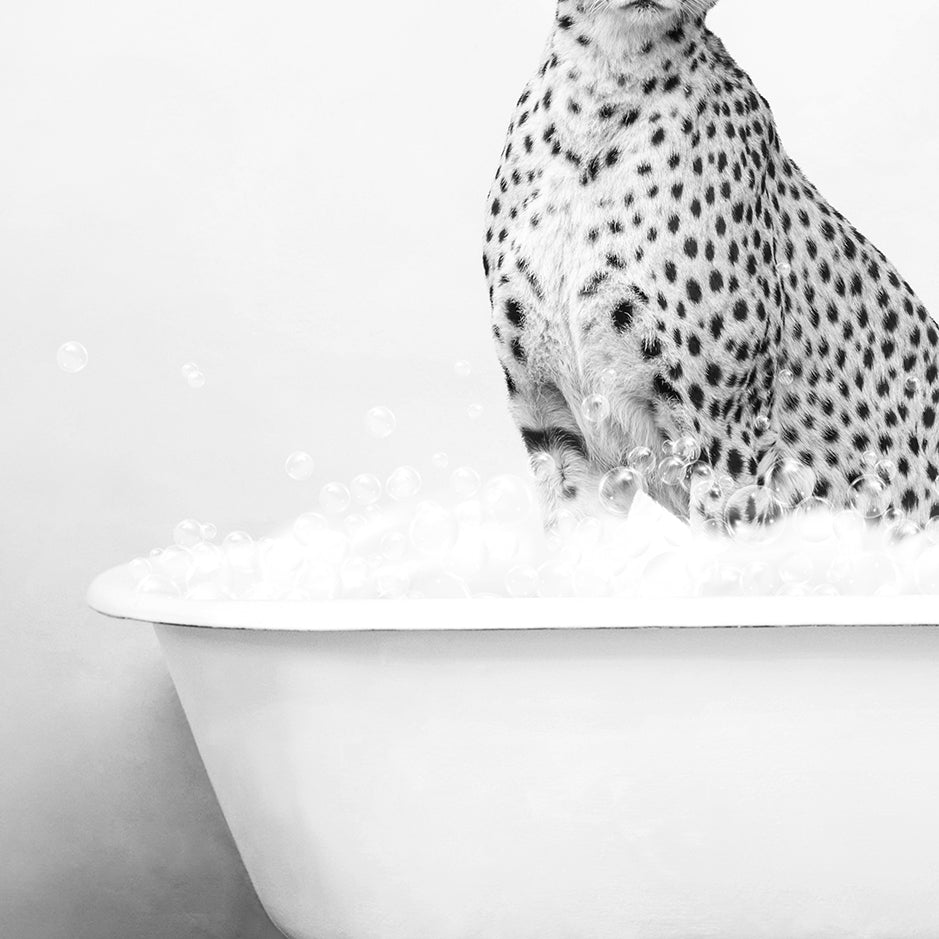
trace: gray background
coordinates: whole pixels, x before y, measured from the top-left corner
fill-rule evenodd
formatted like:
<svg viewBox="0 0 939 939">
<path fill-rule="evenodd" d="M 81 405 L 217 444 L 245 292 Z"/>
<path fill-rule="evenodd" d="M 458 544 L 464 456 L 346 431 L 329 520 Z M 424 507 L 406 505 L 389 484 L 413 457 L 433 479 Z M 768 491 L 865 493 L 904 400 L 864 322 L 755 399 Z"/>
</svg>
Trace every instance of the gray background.
<svg viewBox="0 0 939 939">
<path fill-rule="evenodd" d="M 4 326 L 0 397 L 3 413 L 0 686 L 0 935 L 20 939 L 274 936 L 257 905 L 209 786 L 152 636 L 146 627 L 110 622 L 85 610 L 83 592 L 95 572 L 169 541 L 173 524 L 187 515 L 262 535 L 311 506 L 323 481 L 412 462 L 437 486 L 429 455 L 440 449 L 483 470 L 524 468 L 489 348 L 486 300 L 479 259 L 484 200 L 515 97 L 539 56 L 550 23 L 552 0 L 479 0 L 471 5 L 415 0 L 407 4 L 148 0 L 33 0 L 0 9 L 0 300 Z M 939 309 L 933 226 L 938 202 L 935 38 L 939 14 L 929 0 L 889 5 L 842 0 L 722 1 L 711 20 L 773 103 L 786 146 L 832 201 L 892 257 L 933 310 Z M 364 434 L 362 413 L 379 402 L 397 411 L 400 431 L 382 444 Z M 55 349 L 72 338 L 88 346 L 90 365 L 77 376 L 56 369 Z M 282 472 L 285 455 L 300 447 L 317 457 L 317 476 L 299 485 Z M 208 385 L 193 392 L 179 373 L 189 359 L 202 365 Z M 475 364 L 471 379 L 458 379 L 451 364 L 462 357 Z M 466 405 L 484 404 L 482 420 L 468 421 Z"/>
</svg>

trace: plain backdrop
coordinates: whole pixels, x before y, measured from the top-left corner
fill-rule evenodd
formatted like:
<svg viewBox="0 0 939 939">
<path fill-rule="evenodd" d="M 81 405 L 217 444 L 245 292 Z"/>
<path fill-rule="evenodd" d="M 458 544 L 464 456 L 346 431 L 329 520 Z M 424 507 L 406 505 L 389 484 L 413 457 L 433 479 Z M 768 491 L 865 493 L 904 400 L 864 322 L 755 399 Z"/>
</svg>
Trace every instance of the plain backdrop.
<svg viewBox="0 0 939 939">
<path fill-rule="evenodd" d="M 491 353 L 480 249 L 485 199 L 514 101 L 539 59 L 553 13 L 552 0 L 481 0 L 468 4 L 217 0 L 33 0 L 0 9 L 0 270 L 3 548 L 0 558 L 0 935 L 14 939 L 233 938 L 274 936 L 246 880 L 148 627 L 106 621 L 84 609 L 84 589 L 95 572 L 170 541 L 173 524 L 188 515 L 260 535 L 313 506 L 322 483 L 412 462 L 434 486 L 445 480 L 429 461 L 437 450 L 484 471 L 524 471 L 524 457 L 504 408 L 502 384 Z M 938 201 L 937 6 L 929 0 L 884 5 L 860 0 L 721 0 L 710 21 L 771 101 L 787 148 L 833 203 L 895 260 L 930 308 L 939 309 L 934 227 Z M 362 414 L 375 403 L 393 408 L 400 426 L 392 439 L 377 442 L 364 431 Z M 77 376 L 56 368 L 56 348 L 69 339 L 85 343 L 90 364 Z M 309 450 L 318 462 L 314 479 L 296 484 L 283 471 L 284 458 L 294 449 Z M 199 363 L 208 380 L 202 390 L 189 389 L 179 370 L 188 361 Z M 469 379 L 453 373 L 458 358 L 473 363 Z M 476 422 L 465 411 L 474 402 L 485 408 Z"/>
</svg>

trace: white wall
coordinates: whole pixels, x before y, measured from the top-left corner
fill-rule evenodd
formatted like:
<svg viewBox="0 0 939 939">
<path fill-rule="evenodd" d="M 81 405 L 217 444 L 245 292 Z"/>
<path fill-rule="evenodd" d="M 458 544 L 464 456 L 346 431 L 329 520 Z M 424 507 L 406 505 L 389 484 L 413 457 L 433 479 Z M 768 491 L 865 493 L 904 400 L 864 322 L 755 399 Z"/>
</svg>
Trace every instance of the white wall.
<svg viewBox="0 0 939 939">
<path fill-rule="evenodd" d="M 4 325 L 0 396 L 3 415 L 0 682 L 0 934 L 25 939 L 267 936 L 150 635 L 139 627 L 110 623 L 84 611 L 82 590 L 96 571 L 168 541 L 173 523 L 189 515 L 261 533 L 309 507 L 324 480 L 411 461 L 434 479 L 428 458 L 438 448 L 482 469 L 522 469 L 522 453 L 504 411 L 501 381 L 491 356 L 479 247 L 483 204 L 515 96 L 538 60 L 552 14 L 552 0 L 478 0 L 474 4 L 191 0 L 33 0 L 0 8 L 0 313 Z M 711 22 L 772 101 L 788 149 L 837 206 L 894 258 L 931 309 L 939 309 L 933 223 L 939 200 L 936 172 L 939 111 L 934 50 L 939 11 L 927 0 L 882 6 L 850 0 L 790 0 L 787 4 L 721 0 Z M 379 444 L 362 431 L 362 413 L 373 403 L 386 403 L 399 414 L 399 433 Z M 297 447 L 310 450 L 320 465 L 314 481 L 297 485 L 282 472 L 283 458 Z M 71 338 L 88 346 L 91 363 L 80 375 L 56 369 L 55 348 Z M 178 371 L 190 359 L 202 365 L 208 385 L 192 392 Z M 451 365 L 459 357 L 475 363 L 471 380 L 457 379 Z M 472 424 L 463 411 L 474 400 L 487 406 L 483 419 Z"/>
</svg>

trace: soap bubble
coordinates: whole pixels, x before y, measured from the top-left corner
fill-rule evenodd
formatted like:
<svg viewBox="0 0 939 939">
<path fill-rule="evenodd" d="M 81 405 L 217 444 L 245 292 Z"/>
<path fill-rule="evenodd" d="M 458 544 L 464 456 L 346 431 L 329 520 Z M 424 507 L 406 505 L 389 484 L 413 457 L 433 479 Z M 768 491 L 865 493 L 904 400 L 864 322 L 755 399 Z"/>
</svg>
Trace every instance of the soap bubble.
<svg viewBox="0 0 939 939">
<path fill-rule="evenodd" d="M 772 491 L 766 487 L 756 486 L 748 486 L 735 491 L 727 500 L 725 510 L 725 524 L 728 532 L 739 540 L 751 543 L 767 540 L 774 535 L 778 525 L 784 516 L 784 510 Z"/>
<path fill-rule="evenodd" d="M 530 514 L 532 507 L 531 495 L 527 486 L 518 478 L 508 475 L 502 475 L 493 478 L 486 484 L 482 492 L 482 501 L 485 514 L 490 519 L 503 525 L 517 525 Z"/>
<path fill-rule="evenodd" d="M 295 451 L 288 456 L 285 462 L 285 470 L 289 478 L 295 481 L 304 481 L 308 480 L 313 476 L 314 470 L 314 462 L 309 453 L 302 451 Z"/>
<path fill-rule="evenodd" d="M 128 563 L 128 568 L 131 575 L 135 582 L 138 582 L 151 573 L 152 567 L 150 560 L 143 558 L 136 558 Z"/>
<path fill-rule="evenodd" d="M 793 518 L 797 523 L 799 536 L 809 542 L 823 542 L 834 536 L 832 513 L 832 506 L 825 500 L 814 496 L 804 500 L 796 507 Z"/>
<path fill-rule="evenodd" d="M 686 467 L 681 481 L 683 486 L 691 493 L 708 488 L 715 482 L 716 475 L 712 467 L 705 463 L 698 462 Z"/>
<path fill-rule="evenodd" d="M 386 483 L 386 491 L 391 499 L 398 502 L 405 501 L 415 496 L 420 492 L 422 481 L 420 474 L 413 466 L 401 466 L 392 472 Z"/>
<path fill-rule="evenodd" d="M 194 390 L 200 390 L 206 385 L 206 378 L 203 372 L 197 370 L 186 375 L 186 380 L 189 387 Z"/>
<path fill-rule="evenodd" d="M 898 466 L 892 459 L 883 459 L 876 463 L 874 467 L 874 475 L 878 477 L 886 484 L 891 484 L 897 479 L 899 472 Z"/>
<path fill-rule="evenodd" d="M 795 377 L 793 371 L 787 368 L 783 368 L 778 372 L 777 377 L 780 384 L 786 387 L 794 385 Z"/>
<path fill-rule="evenodd" d="M 629 454 L 627 460 L 627 466 L 642 475 L 647 476 L 654 471 L 657 465 L 657 459 L 652 450 L 646 447 L 641 446 L 633 449 Z"/>
<path fill-rule="evenodd" d="M 384 534 L 381 539 L 380 546 L 381 552 L 384 558 L 395 561 L 403 559 L 406 556 L 408 548 L 408 539 L 402 532 L 392 531 Z"/>
<path fill-rule="evenodd" d="M 922 552 L 916 560 L 914 575 L 916 586 L 920 593 L 931 595 L 939 595 L 939 546 L 931 545 Z"/>
<path fill-rule="evenodd" d="M 434 454 L 432 458 L 432 463 L 435 468 L 440 469 L 446 469 L 449 465 L 449 457 L 447 453 L 441 451 Z"/>
<path fill-rule="evenodd" d="M 228 534 L 223 541 L 222 548 L 228 563 L 234 570 L 245 572 L 253 569 L 256 562 L 256 547 L 250 535 L 242 531 L 235 531 Z"/>
<path fill-rule="evenodd" d="M 878 454 L 872 450 L 868 450 L 863 453 L 861 458 L 863 464 L 866 468 L 871 469 L 876 465 L 879 460 Z"/>
<path fill-rule="evenodd" d="M 469 377 L 472 372 L 472 368 L 469 362 L 461 359 L 454 364 L 454 370 L 459 377 Z"/>
<path fill-rule="evenodd" d="M 317 513 L 311 513 L 301 514 L 293 523 L 293 531 L 294 535 L 301 544 L 308 544 L 320 532 L 328 528 L 328 523 L 325 517 Z"/>
<path fill-rule="evenodd" d="M 687 465 L 684 460 L 677 456 L 673 456 L 665 458 L 658 464 L 657 477 L 660 482 L 667 486 L 678 486 L 682 484 L 685 478 L 687 470 Z"/>
<path fill-rule="evenodd" d="M 794 458 L 786 458 L 774 465 L 767 476 L 766 486 L 777 500 L 785 507 L 792 508 L 814 495 L 817 482 L 817 476 L 813 469 Z"/>
<path fill-rule="evenodd" d="M 213 541 L 217 537 L 218 531 L 216 525 L 212 523 L 203 523 L 201 526 L 201 532 L 203 540 L 208 541 Z"/>
<path fill-rule="evenodd" d="M 367 413 L 365 420 L 367 430 L 374 438 L 383 439 L 389 437 L 394 431 L 396 427 L 396 418 L 392 411 L 386 407 L 379 406 L 371 408 Z"/>
<path fill-rule="evenodd" d="M 885 515 L 891 504 L 891 495 L 889 487 L 879 476 L 864 474 L 851 484 L 850 495 L 852 506 L 861 517 L 868 520 L 880 519 Z"/>
<path fill-rule="evenodd" d="M 62 371 L 72 374 L 80 372 L 87 366 L 88 358 L 88 351 L 80 342 L 70 341 L 59 346 L 56 358 L 58 366 Z"/>
<path fill-rule="evenodd" d="M 439 572 L 420 577 L 414 585 L 420 597 L 426 599 L 462 599 L 469 598 L 470 592 L 464 580 L 456 575 L 443 572 Z"/>
<path fill-rule="evenodd" d="M 520 565 L 509 570 L 505 578 L 506 590 L 512 598 L 531 598 L 537 596 L 539 577 L 537 569 L 527 565 Z"/>
<path fill-rule="evenodd" d="M 368 506 L 375 504 L 380 500 L 382 492 L 382 484 L 376 475 L 367 473 L 358 475 L 353 479 L 350 488 L 352 496 L 359 505 Z"/>
<path fill-rule="evenodd" d="M 343 524 L 350 537 L 355 538 L 359 537 L 367 530 L 369 523 L 367 518 L 363 514 L 354 513 L 345 517 Z"/>
<path fill-rule="evenodd" d="M 376 572 L 375 581 L 379 597 L 383 599 L 400 599 L 406 596 L 410 585 L 410 577 L 405 569 L 398 567 L 388 566 L 380 569 Z"/>
<path fill-rule="evenodd" d="M 190 586 L 187 590 L 185 596 L 187 600 L 206 601 L 215 601 L 228 599 L 229 595 L 219 584 L 211 581 L 201 581 Z"/>
<path fill-rule="evenodd" d="M 177 545 L 173 545 L 164 549 L 154 561 L 153 566 L 156 572 L 163 574 L 177 582 L 184 582 L 190 578 L 194 570 L 193 558 L 188 549 Z"/>
<path fill-rule="evenodd" d="M 344 484 L 335 481 L 325 484 L 321 489 L 319 495 L 319 504 L 324 511 L 330 514 L 341 514 L 347 511 L 351 503 L 351 494 L 349 490 Z"/>
<path fill-rule="evenodd" d="M 582 401 L 581 410 L 584 419 L 590 423 L 597 424 L 601 423 L 607 420 L 611 413 L 611 404 L 608 398 L 601 394 L 595 394 L 587 397 Z"/>
<path fill-rule="evenodd" d="M 538 596 L 544 598 L 553 598 L 568 597 L 573 594 L 573 570 L 562 560 L 549 560 L 541 565 L 538 569 Z"/>
<path fill-rule="evenodd" d="M 451 474 L 451 486 L 455 493 L 460 497 L 466 499 L 470 498 L 479 491 L 481 484 L 481 480 L 479 474 L 473 469 L 469 467 L 460 467 Z"/>
<path fill-rule="evenodd" d="M 152 574 L 143 578 L 136 586 L 136 592 L 141 595 L 160 597 L 177 597 L 181 596 L 181 591 L 178 585 L 169 577 L 161 574 Z"/>
<path fill-rule="evenodd" d="M 777 264 L 776 269 L 781 276 L 785 277 L 791 274 L 792 270 L 791 265 L 787 262 L 784 261 Z"/>
<path fill-rule="evenodd" d="M 904 386 L 907 393 L 911 395 L 917 395 L 919 392 L 921 387 L 921 383 L 919 379 L 915 377 L 909 377 L 906 381 Z"/>
<path fill-rule="evenodd" d="M 419 505 L 410 526 L 409 533 L 411 543 L 420 554 L 427 556 L 439 556 L 453 549 L 458 537 L 458 525 L 453 513 L 436 502 L 426 501 Z"/>
<path fill-rule="evenodd" d="M 761 413 L 754 419 L 754 428 L 757 434 L 763 434 L 770 430 L 771 426 L 771 420 L 768 415 Z"/>
<path fill-rule="evenodd" d="M 482 404 L 475 403 L 468 406 L 466 410 L 467 416 L 472 420 L 478 420 L 482 415 L 484 410 Z"/>
<path fill-rule="evenodd" d="M 638 472 L 627 467 L 618 467 L 605 474 L 600 482 L 598 492 L 600 503 L 606 511 L 614 515 L 621 516 L 628 515 L 636 494 L 642 489 L 642 477 Z"/>
<path fill-rule="evenodd" d="M 685 463 L 693 463 L 699 460 L 702 452 L 700 442 L 694 437 L 690 435 L 686 435 L 675 441 L 674 448 L 674 455 Z"/>
<path fill-rule="evenodd" d="M 193 519 L 186 519 L 175 526 L 173 533 L 173 538 L 174 544 L 184 547 L 191 547 L 201 542 L 203 538 L 203 529 L 199 522 Z"/>
</svg>

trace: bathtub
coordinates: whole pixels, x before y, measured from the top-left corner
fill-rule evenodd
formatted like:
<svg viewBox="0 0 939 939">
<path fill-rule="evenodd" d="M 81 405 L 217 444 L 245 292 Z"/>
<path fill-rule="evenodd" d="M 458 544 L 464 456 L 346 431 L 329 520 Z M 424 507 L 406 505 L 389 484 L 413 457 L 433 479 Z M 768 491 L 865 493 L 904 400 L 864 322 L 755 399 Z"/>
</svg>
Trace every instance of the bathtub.
<svg viewBox="0 0 939 939">
<path fill-rule="evenodd" d="M 94 581 L 88 601 L 103 614 L 152 623 L 218 799 L 255 888 L 272 921 L 290 939 L 769 939 L 939 937 L 939 629 L 934 600 L 920 598 L 727 600 L 630 603 L 609 600 L 349 601 L 314 603 L 180 601 L 136 597 L 128 570 L 119 567 Z"/>
</svg>

